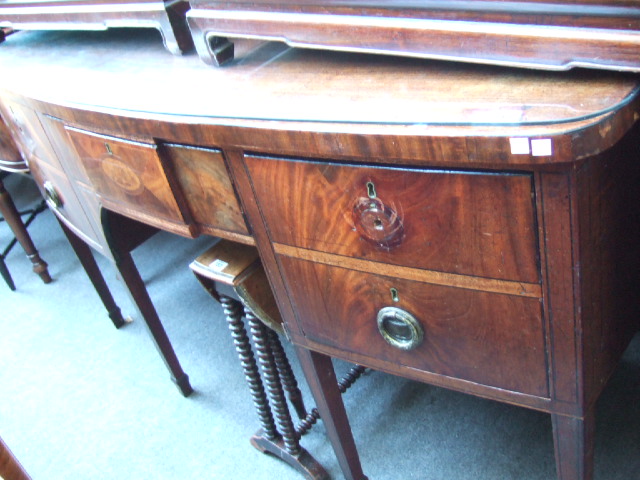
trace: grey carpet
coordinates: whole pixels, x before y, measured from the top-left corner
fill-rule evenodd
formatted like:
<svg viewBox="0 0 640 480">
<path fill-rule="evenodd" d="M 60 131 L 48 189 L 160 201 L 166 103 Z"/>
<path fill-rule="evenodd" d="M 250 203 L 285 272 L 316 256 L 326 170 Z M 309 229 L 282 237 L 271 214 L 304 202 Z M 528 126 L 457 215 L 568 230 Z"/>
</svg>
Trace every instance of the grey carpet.
<svg viewBox="0 0 640 480">
<path fill-rule="evenodd" d="M 98 259 L 124 313 L 133 315 L 134 322 L 119 330 L 115 330 L 50 212 L 44 212 L 29 230 L 56 281 L 45 286 L 34 273 L 19 246 L 6 258 L 19 290 L 12 292 L 0 282 L 0 434 L 35 480 L 168 479 L 302 479 L 292 468 L 251 448 L 249 438 L 259 425 L 219 306 L 202 290 L 186 265 L 208 245 L 209 239 L 190 240 L 161 233 L 133 253 L 177 353 L 197 392 L 185 400 L 172 383 L 140 320 L 108 262 Z M 548 480 L 556 478 L 550 422 L 548 415 L 372 372 L 364 377 L 344 397 L 364 467 L 371 480 Z M 596 445 L 596 480 L 632 480 L 640 478 L 640 337 L 636 338 L 599 402 Z M 320 423 L 304 438 L 303 444 L 337 480 L 342 477 Z M 14 175 L 5 182 L 22 208 L 34 202 L 38 195 L 29 179 Z M 6 223 L 0 224 L 0 247 L 10 238 Z M 338 362 L 339 373 L 349 366 Z M 293 365 L 303 382 L 290 349 Z M 313 403 L 305 389 L 307 404 Z"/>
</svg>

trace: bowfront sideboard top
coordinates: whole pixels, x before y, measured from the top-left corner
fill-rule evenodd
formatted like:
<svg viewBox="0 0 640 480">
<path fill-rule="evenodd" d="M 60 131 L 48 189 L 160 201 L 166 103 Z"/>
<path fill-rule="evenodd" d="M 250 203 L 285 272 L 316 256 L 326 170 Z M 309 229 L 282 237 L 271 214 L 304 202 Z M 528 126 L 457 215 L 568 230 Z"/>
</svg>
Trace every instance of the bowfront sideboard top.
<svg viewBox="0 0 640 480">
<path fill-rule="evenodd" d="M 94 111 L 129 117 L 152 118 L 185 125 L 221 125 L 285 129 L 297 131 L 397 135 L 400 144 L 422 136 L 426 144 L 433 137 L 453 146 L 461 138 L 485 137 L 501 152 L 500 163 L 517 165 L 559 163 L 587 156 L 613 143 L 634 119 L 625 119 L 622 131 L 614 129 L 602 137 L 602 123 L 616 122 L 630 113 L 638 84 L 637 77 L 630 74 L 616 74 L 587 70 L 553 73 L 392 57 L 294 49 L 275 43 L 238 41 L 241 57 L 227 68 L 212 69 L 198 62 L 194 53 L 177 58 L 164 55 L 152 32 L 125 30 L 101 32 L 26 32 L 10 36 L 0 50 L 0 58 L 7 67 L 0 87 L 26 97 L 81 112 Z M 510 136 L 549 137 L 553 144 L 550 155 L 511 149 Z M 487 159 L 473 156 L 444 158 L 437 152 L 431 158 L 414 158 L 419 162 L 446 164 L 485 164 Z M 592 132 L 605 143 L 589 141 Z M 246 146 L 259 145 L 255 134 Z M 347 155 L 348 144 L 335 151 Z M 279 140 L 271 136 L 266 147 Z M 46 70 L 47 83 L 39 76 Z M 407 151 L 397 155 L 406 161 Z M 190 143 L 204 143 L 199 139 Z"/>
<path fill-rule="evenodd" d="M 387 56 L 292 48 L 280 43 L 238 40 L 235 60 L 227 67 L 212 69 L 195 54 L 168 56 L 153 32 L 112 30 L 104 32 L 19 32 L 0 45 L 0 109 L 49 204 L 65 225 L 97 250 L 109 256 L 102 215 L 104 211 L 185 236 L 212 235 L 257 247 L 290 337 L 294 344 L 346 479 L 365 479 L 329 358 L 333 357 L 409 378 L 551 414 L 559 480 L 592 480 L 595 402 L 638 326 L 640 254 L 639 142 L 640 80 L 633 74 L 576 69 L 568 72 L 545 72 Z"/>
</svg>

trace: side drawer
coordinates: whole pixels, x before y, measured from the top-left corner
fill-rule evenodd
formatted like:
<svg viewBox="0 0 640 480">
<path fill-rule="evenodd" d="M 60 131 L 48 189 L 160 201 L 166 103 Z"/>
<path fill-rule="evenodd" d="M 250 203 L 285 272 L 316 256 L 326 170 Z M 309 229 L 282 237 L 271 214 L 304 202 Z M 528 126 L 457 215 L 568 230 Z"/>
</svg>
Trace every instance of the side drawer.
<svg viewBox="0 0 640 480">
<path fill-rule="evenodd" d="M 38 116 L 36 112 L 27 107 L 15 102 L 11 102 L 3 99 L 4 111 L 4 119 L 7 126 L 12 133 L 13 139 L 21 152 L 24 159 L 29 163 L 33 162 L 36 159 L 60 170 L 63 169 L 58 159 L 52 150 L 48 139 L 43 129 Z"/>
<path fill-rule="evenodd" d="M 532 283 L 539 283 L 540 279 L 532 180 L 530 174 L 513 174 L 445 171 L 347 165 L 324 162 L 302 161 L 253 156 L 246 156 L 245 160 L 272 242 L 280 244 L 390 264 L 408 266 L 442 272 Z"/>
<path fill-rule="evenodd" d="M 306 338 L 313 341 L 365 356 L 366 364 L 374 368 L 382 362 L 410 367 L 422 371 L 545 398 L 549 397 L 541 301 L 536 297 L 500 294 L 431 284 L 369 273 L 287 257 L 279 255 L 278 259 L 295 311 L 296 318 Z M 378 324 L 378 314 L 389 306 L 414 316 L 422 332 L 422 341 L 408 351 L 392 345 L 385 340 Z M 401 340 L 409 338 L 407 326 L 384 323 L 384 332 Z"/>
<path fill-rule="evenodd" d="M 21 155 L 2 116 L 0 116 L 0 170 L 12 171 L 16 172 L 28 171 L 28 167 Z"/>
<path fill-rule="evenodd" d="M 230 178 L 222 152 L 218 150 L 174 144 L 162 144 L 161 153 L 174 172 L 186 203 L 193 219 L 203 231 L 209 234 L 237 240 L 241 240 L 237 235 L 248 236 L 249 232 Z"/>
<path fill-rule="evenodd" d="M 104 250 L 99 237 L 94 230 L 82 206 L 66 176 L 60 171 L 40 161 L 33 161 L 30 165 L 32 174 L 49 206 L 61 220 L 62 220 L 79 236 L 98 251 L 103 252 Z"/>
<path fill-rule="evenodd" d="M 190 223 L 184 216 L 158 154 L 156 145 L 132 141 L 98 134 L 69 127 L 65 127 L 89 180 L 101 199 L 102 204 L 109 209 L 143 222 L 186 235 L 191 236 Z"/>
</svg>

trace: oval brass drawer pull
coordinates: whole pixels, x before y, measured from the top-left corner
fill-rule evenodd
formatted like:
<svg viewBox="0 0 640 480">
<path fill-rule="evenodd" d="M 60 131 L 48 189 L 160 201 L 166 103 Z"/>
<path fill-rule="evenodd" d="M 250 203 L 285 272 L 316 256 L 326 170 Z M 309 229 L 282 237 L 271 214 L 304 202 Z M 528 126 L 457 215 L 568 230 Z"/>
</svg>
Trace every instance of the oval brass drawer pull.
<svg viewBox="0 0 640 480">
<path fill-rule="evenodd" d="M 424 338 L 424 332 L 423 328 L 416 318 L 411 314 L 397 307 L 384 307 L 377 313 L 377 321 L 378 329 L 384 340 L 392 346 L 402 350 L 410 350 L 414 349 L 420 345 Z"/>
</svg>

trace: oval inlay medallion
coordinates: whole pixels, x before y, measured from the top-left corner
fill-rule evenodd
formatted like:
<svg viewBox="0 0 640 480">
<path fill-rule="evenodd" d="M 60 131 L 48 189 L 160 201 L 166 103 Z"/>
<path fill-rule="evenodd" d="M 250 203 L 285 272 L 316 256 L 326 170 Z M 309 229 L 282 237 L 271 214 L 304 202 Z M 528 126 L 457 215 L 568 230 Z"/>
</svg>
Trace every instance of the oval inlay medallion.
<svg viewBox="0 0 640 480">
<path fill-rule="evenodd" d="M 111 180 L 129 193 L 138 193 L 142 191 L 144 187 L 142 181 L 134 170 L 116 156 L 109 155 L 102 158 L 101 168 L 105 175 Z"/>
</svg>

